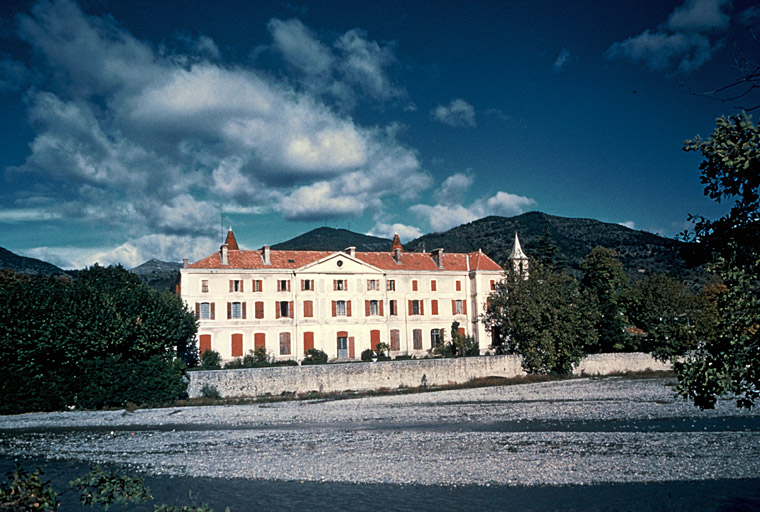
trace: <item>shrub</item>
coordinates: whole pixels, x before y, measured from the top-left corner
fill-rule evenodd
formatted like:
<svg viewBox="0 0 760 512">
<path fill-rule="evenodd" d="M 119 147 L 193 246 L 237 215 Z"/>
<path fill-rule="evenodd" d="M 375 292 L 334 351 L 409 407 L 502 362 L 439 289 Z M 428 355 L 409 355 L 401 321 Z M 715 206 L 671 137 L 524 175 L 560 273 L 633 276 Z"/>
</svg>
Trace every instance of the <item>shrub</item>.
<svg viewBox="0 0 760 512">
<path fill-rule="evenodd" d="M 242 358 L 236 358 L 224 364 L 223 368 L 226 369 L 240 369 L 245 367 L 244 363 Z"/>
<path fill-rule="evenodd" d="M 396 360 L 410 360 L 414 359 L 414 357 L 408 354 L 400 354 L 402 355 L 398 355 L 393 359 Z"/>
<path fill-rule="evenodd" d="M 310 365 L 323 364 L 327 363 L 328 359 L 327 355 L 324 351 L 317 349 L 312 348 L 306 351 L 304 360 L 302 361 L 302 365 Z"/>
<path fill-rule="evenodd" d="M 362 361 L 367 362 L 371 361 L 375 355 L 372 349 L 367 349 L 363 351 L 362 350 L 361 357 L 360 355 Z"/>
<path fill-rule="evenodd" d="M 128 475 L 120 468 L 107 470 L 99 466 L 94 466 L 88 474 L 71 482 L 71 487 L 80 494 L 80 502 L 84 505 L 99 505 L 107 510 L 112 504 L 120 504 L 127 505 L 131 503 L 140 503 L 152 499 L 149 488 L 144 485 L 144 480 L 136 475 Z"/>
<path fill-rule="evenodd" d="M 201 397 L 205 398 L 214 399 L 218 400 L 222 398 L 220 393 L 214 385 L 204 384 L 201 389 Z"/>
<path fill-rule="evenodd" d="M 43 473 L 38 467 L 31 474 L 17 464 L 14 471 L 6 473 L 9 482 L 0 484 L 0 510 L 19 511 L 31 510 L 48 511 L 55 511 L 59 505 L 57 494 L 51 487 L 49 481 L 42 482 L 40 477 Z"/>
<path fill-rule="evenodd" d="M 298 362 L 294 360 L 280 360 L 278 361 L 274 361 L 269 365 L 272 366 L 278 367 L 281 366 L 298 366 Z"/>
<path fill-rule="evenodd" d="M 221 368 L 221 358 L 220 354 L 216 351 L 212 350 L 207 350 L 202 353 L 200 358 L 201 362 L 201 368 L 206 370 L 219 369 Z"/>
</svg>

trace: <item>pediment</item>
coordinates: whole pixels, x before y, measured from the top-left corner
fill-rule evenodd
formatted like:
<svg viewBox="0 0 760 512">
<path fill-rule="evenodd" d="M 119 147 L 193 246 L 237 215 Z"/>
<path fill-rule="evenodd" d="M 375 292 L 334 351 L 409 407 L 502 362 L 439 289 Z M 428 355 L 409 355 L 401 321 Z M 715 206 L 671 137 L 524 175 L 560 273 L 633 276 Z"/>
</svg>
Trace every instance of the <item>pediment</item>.
<svg viewBox="0 0 760 512">
<path fill-rule="evenodd" d="M 344 252 L 337 252 L 320 260 L 301 268 L 298 272 L 303 272 L 327 274 L 383 274 L 381 270 L 358 259 Z"/>
</svg>

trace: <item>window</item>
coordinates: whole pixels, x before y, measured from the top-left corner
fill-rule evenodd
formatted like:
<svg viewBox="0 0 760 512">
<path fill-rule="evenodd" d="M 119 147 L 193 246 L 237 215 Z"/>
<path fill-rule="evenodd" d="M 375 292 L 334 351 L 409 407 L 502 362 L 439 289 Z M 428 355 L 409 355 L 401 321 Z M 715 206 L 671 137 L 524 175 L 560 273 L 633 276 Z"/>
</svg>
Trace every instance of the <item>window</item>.
<svg viewBox="0 0 760 512">
<path fill-rule="evenodd" d="M 456 281 L 456 291 L 461 291 L 461 281 Z"/>
<path fill-rule="evenodd" d="M 464 301 L 460 300 L 452 300 L 452 314 L 457 315 L 465 314 L 464 313 Z"/>
<path fill-rule="evenodd" d="M 303 332 L 304 353 L 308 351 L 309 350 L 314 348 L 314 332 Z"/>
<path fill-rule="evenodd" d="M 227 303 L 227 319 L 246 319 L 245 309 L 246 311 L 245 302 L 234 302 L 230 303 Z"/>
<path fill-rule="evenodd" d="M 439 329 L 432 329 L 431 332 L 431 348 L 435 348 L 441 341 L 441 330 Z"/>
<path fill-rule="evenodd" d="M 238 333 L 236 334 L 232 334 L 231 341 L 231 353 L 232 357 L 243 357 L 243 335 Z"/>
<path fill-rule="evenodd" d="M 376 300 L 366 300 L 365 303 L 365 316 L 375 316 L 382 315 L 381 309 L 381 305 L 380 301 Z"/>
<path fill-rule="evenodd" d="M 279 292 L 286 291 L 290 291 L 290 281 L 288 280 L 278 280 L 277 283 L 277 291 Z"/>
<path fill-rule="evenodd" d="M 420 329 L 414 329 L 413 332 L 413 349 L 416 350 L 421 350 L 422 348 L 422 330 Z"/>
<path fill-rule="evenodd" d="M 301 290 L 304 291 L 313 291 L 314 289 L 314 280 L 301 280 Z"/>
<path fill-rule="evenodd" d="M 435 280 L 431 280 L 430 284 L 431 290 L 432 291 L 434 292 L 437 291 L 437 281 Z"/>
<path fill-rule="evenodd" d="M 389 303 L 390 311 L 390 315 L 393 316 L 398 316 L 397 300 L 390 300 Z"/>
<path fill-rule="evenodd" d="M 280 355 L 289 355 L 291 352 L 291 336 L 289 332 L 283 332 L 279 334 L 280 350 Z"/>
<path fill-rule="evenodd" d="M 423 301 L 419 300 L 409 300 L 409 315 L 424 315 Z"/>
<path fill-rule="evenodd" d="M 417 280 L 413 280 L 412 283 L 412 291 L 418 291 L 418 282 Z"/>
<path fill-rule="evenodd" d="M 203 319 L 214 320 L 215 315 L 214 308 L 214 303 L 203 302 L 205 303 L 196 303 L 196 318 Z"/>
<path fill-rule="evenodd" d="M 367 290 L 370 291 L 375 291 L 379 290 L 380 286 L 379 284 L 379 280 L 372 279 L 368 279 L 370 280 L 367 280 Z"/>
<path fill-rule="evenodd" d="M 313 301 L 309 300 L 307 300 L 303 302 L 303 316 L 306 318 L 312 318 L 313 316 Z"/>
<path fill-rule="evenodd" d="M 377 346 L 381 343 L 380 336 L 380 331 L 378 330 L 371 330 L 370 333 L 370 346 L 373 350 L 377 351 Z"/>
<path fill-rule="evenodd" d="M 336 301 L 336 316 L 346 316 L 346 301 Z"/>
<path fill-rule="evenodd" d="M 334 290 L 337 291 L 347 291 L 348 287 L 347 286 L 347 280 L 334 280 Z"/>
<path fill-rule="evenodd" d="M 253 291 L 256 292 L 262 292 L 263 290 L 263 284 L 262 280 L 253 280 L 252 283 Z"/>
<path fill-rule="evenodd" d="M 496 282 L 495 280 L 491 280 L 490 283 L 490 288 L 492 291 L 496 289 Z"/>
<path fill-rule="evenodd" d="M 387 290 L 390 291 L 395 291 L 395 280 L 388 280 L 387 285 Z"/>
<path fill-rule="evenodd" d="M 199 353 L 202 355 L 206 351 L 212 349 L 212 339 L 211 335 L 207 334 L 202 334 L 204 335 L 200 335 L 200 342 Z"/>
<path fill-rule="evenodd" d="M 438 315 L 438 300 L 431 300 L 431 315 Z"/>
<path fill-rule="evenodd" d="M 254 336 L 254 349 L 257 349 L 262 348 L 266 349 L 266 334 L 264 333 L 255 333 Z"/>
<path fill-rule="evenodd" d="M 291 318 L 293 315 L 293 311 L 292 302 L 284 301 L 276 301 L 276 308 L 277 318 Z"/>
<path fill-rule="evenodd" d="M 264 302 L 262 301 L 259 301 L 255 302 L 255 318 L 258 319 L 263 319 L 264 317 Z"/>
<path fill-rule="evenodd" d="M 398 329 L 392 329 L 390 332 L 390 351 L 400 351 L 400 338 Z"/>
<path fill-rule="evenodd" d="M 208 293 L 209 289 L 208 284 L 208 280 L 202 280 L 201 283 L 201 292 L 204 293 Z"/>
<path fill-rule="evenodd" d="M 243 292 L 243 281 L 241 280 L 230 280 L 229 283 L 229 291 L 232 292 Z"/>
</svg>

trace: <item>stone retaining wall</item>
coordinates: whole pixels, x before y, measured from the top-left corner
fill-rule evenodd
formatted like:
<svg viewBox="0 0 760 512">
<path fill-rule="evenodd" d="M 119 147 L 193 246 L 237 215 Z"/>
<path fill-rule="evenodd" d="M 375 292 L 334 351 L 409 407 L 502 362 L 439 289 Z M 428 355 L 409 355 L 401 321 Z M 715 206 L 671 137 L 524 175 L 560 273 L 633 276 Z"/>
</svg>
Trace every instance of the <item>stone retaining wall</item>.
<svg viewBox="0 0 760 512">
<path fill-rule="evenodd" d="M 213 386 L 224 397 L 253 397 L 267 394 L 278 395 L 284 392 L 305 393 L 312 391 L 328 392 L 355 391 L 368 391 L 383 388 L 395 389 L 401 387 L 433 386 L 464 383 L 473 379 L 492 376 L 509 378 L 524 375 L 519 356 L 483 356 L 467 358 L 415 360 L 286 367 L 189 372 L 190 381 L 188 391 L 190 398 L 199 397 L 205 385 Z M 637 353 L 620 354 L 597 354 L 586 357 L 573 372 L 577 375 L 602 375 L 629 371 L 670 370 L 670 365 L 657 361 L 647 354 Z"/>
</svg>

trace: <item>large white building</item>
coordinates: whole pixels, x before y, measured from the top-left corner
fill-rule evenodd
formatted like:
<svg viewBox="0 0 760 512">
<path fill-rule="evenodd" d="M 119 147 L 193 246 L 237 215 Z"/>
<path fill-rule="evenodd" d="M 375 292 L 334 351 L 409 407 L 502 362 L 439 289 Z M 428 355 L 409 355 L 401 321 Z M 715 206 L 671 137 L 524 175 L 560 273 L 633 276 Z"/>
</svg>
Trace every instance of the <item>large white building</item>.
<svg viewBox="0 0 760 512">
<path fill-rule="evenodd" d="M 192 264 L 186 263 L 181 272 L 181 295 L 190 308 L 194 309 L 199 321 L 198 333 L 201 353 L 210 348 L 220 353 L 223 359 L 241 357 L 250 350 L 263 347 L 277 359 L 303 360 L 305 351 L 311 348 L 323 350 L 332 359 L 356 359 L 365 350 L 383 342 L 390 346 L 391 356 L 402 354 L 424 356 L 442 335 L 449 340 L 452 322 L 459 322 L 459 331 L 475 338 L 483 353 L 490 344 L 490 337 L 479 318 L 483 311 L 489 294 L 504 270 L 481 251 L 466 254 L 446 253 L 440 248 L 429 253 L 405 253 L 397 235 L 388 252 L 357 252 L 353 247 L 342 251 L 277 251 L 266 246 L 259 250 L 240 250 L 231 228 L 220 251 Z"/>
</svg>

